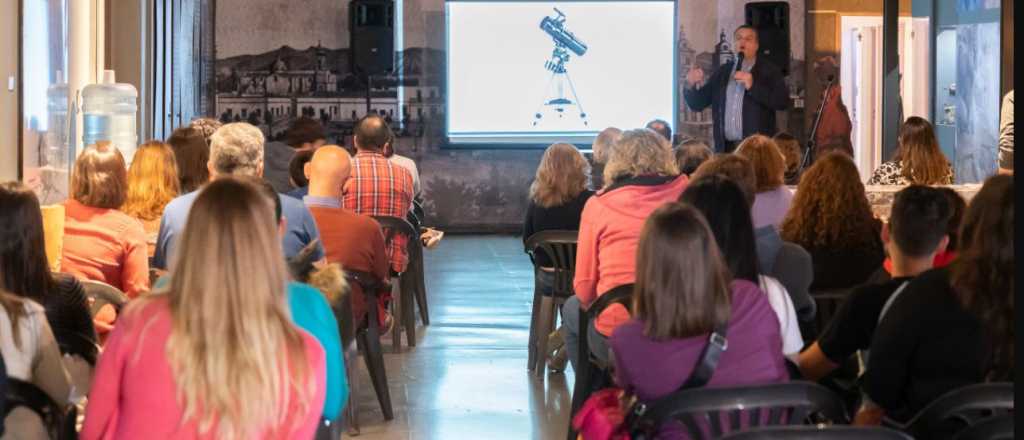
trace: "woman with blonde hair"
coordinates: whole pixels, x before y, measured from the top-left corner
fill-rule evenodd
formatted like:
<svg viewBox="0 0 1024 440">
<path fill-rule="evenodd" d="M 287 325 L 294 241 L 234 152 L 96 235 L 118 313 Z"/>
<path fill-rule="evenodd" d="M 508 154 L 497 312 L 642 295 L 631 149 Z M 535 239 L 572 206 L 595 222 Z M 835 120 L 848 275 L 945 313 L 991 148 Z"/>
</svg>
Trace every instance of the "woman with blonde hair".
<svg viewBox="0 0 1024 440">
<path fill-rule="evenodd" d="M 61 269 L 81 279 L 101 281 L 119 289 L 132 298 L 149 289 L 148 258 L 146 244 L 146 234 L 142 223 L 121 211 L 128 190 L 126 165 L 122 155 L 109 141 L 87 147 L 76 160 L 71 176 L 70 188 L 71 196 L 65 203 L 65 219 Z"/>
<path fill-rule="evenodd" d="M 562 309 L 563 323 L 563 335 L 571 363 L 575 367 L 577 359 L 586 359 L 587 353 L 578 353 L 577 345 L 580 309 L 587 307 L 601 295 L 618 286 L 633 283 L 635 278 L 635 256 L 641 229 L 649 214 L 665 203 L 676 200 L 686 187 L 689 178 L 680 174 L 671 146 L 663 136 L 649 129 L 636 129 L 624 132 L 611 148 L 604 172 L 605 187 L 584 205 L 579 230 L 574 282 L 575 296 L 568 299 Z M 589 330 L 588 343 L 593 353 L 601 359 L 608 359 L 607 338 L 617 326 L 629 319 L 628 311 L 620 305 L 614 305 L 604 311 Z"/>
<path fill-rule="evenodd" d="M 558 143 L 550 146 L 545 152 L 538 167 L 535 178 L 529 189 L 529 203 L 524 221 L 523 234 L 524 243 L 536 233 L 547 230 L 578 230 L 584 205 L 594 193 L 587 189 L 589 166 L 582 154 L 572 144 Z M 542 295 L 551 296 L 554 284 L 554 273 L 553 264 L 544 253 L 538 253 L 535 257 L 535 272 L 536 288 Z M 557 332 L 552 334 L 548 347 L 552 352 L 551 368 L 557 371 L 563 370 L 567 357 L 563 342 Z"/>
<path fill-rule="evenodd" d="M 325 353 L 314 337 L 296 327 L 290 317 L 286 295 L 288 277 L 271 203 L 252 185 L 230 177 L 211 182 L 199 195 L 191 209 L 167 286 L 130 304 L 116 326 L 99 361 L 81 435 L 82 439 L 135 438 L 239 439 L 264 438 L 310 439 L 314 435 L 325 397 Z"/>
<path fill-rule="evenodd" d="M 914 116 L 907 119 L 900 128 L 898 136 L 898 142 L 899 146 L 892 160 L 885 162 L 876 169 L 867 183 L 869 185 L 907 185 L 911 184 L 934 185 L 954 184 L 953 170 L 948 160 L 940 149 L 932 124 L 921 117 Z"/>
<path fill-rule="evenodd" d="M 850 157 L 841 152 L 831 152 L 819 158 L 802 176 L 790 210 L 782 224 L 780 235 L 783 240 L 800 245 L 811 254 L 814 272 L 811 290 L 851 287 L 864 282 L 870 275 L 881 267 L 885 255 L 881 239 L 881 222 L 873 216 L 858 170 Z"/>
<path fill-rule="evenodd" d="M 772 139 L 764 135 L 756 134 L 743 140 L 737 148 L 736 153 L 749 159 L 754 169 L 754 174 L 756 181 L 756 192 L 755 199 L 751 212 L 754 228 L 761 228 L 769 225 L 779 228 L 790 206 L 793 196 L 792 191 L 785 186 L 786 158 Z"/>
<path fill-rule="evenodd" d="M 163 142 L 152 140 L 141 145 L 136 152 L 127 174 L 128 188 L 126 199 L 122 209 L 125 213 L 141 221 L 147 236 L 148 255 L 153 256 L 163 210 L 170 201 L 179 195 L 179 183 L 177 166 L 173 150 Z"/>
</svg>

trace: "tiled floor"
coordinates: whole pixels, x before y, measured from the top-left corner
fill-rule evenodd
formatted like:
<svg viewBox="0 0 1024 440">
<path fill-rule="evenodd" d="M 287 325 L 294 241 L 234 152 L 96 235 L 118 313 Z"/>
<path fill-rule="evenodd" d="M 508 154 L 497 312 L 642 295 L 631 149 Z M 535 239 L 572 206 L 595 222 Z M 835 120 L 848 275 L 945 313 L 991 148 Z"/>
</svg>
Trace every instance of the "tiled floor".
<svg viewBox="0 0 1024 440">
<path fill-rule="evenodd" d="M 572 374 L 546 374 L 546 379 L 538 379 L 526 370 L 527 348 L 533 284 L 532 266 L 517 236 L 448 236 L 434 249 L 425 251 L 426 278 L 431 326 L 418 328 L 418 345 L 396 354 L 390 353 L 390 337 L 385 340 L 385 359 L 395 418 L 385 423 L 361 360 L 359 364 L 361 379 L 358 399 L 361 434 L 355 437 L 361 440 L 397 439 L 556 439 L 565 437 L 572 382 Z"/>
</svg>

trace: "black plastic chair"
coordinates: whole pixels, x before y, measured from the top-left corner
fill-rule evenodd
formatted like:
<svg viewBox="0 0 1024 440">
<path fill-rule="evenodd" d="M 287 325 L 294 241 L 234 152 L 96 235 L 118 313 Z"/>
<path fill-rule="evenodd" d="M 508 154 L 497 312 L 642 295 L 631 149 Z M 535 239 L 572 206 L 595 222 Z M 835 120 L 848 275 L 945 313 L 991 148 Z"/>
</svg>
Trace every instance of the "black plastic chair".
<svg viewBox="0 0 1024 440">
<path fill-rule="evenodd" d="M 1012 440 L 1014 437 L 1014 413 L 1008 413 L 1002 415 L 988 418 L 973 425 L 963 430 L 954 437 L 955 440 Z"/>
<path fill-rule="evenodd" d="M 109 304 L 113 306 L 118 314 L 129 299 L 120 289 L 102 282 L 93 280 L 80 280 L 87 297 L 93 300 L 90 310 L 91 316 L 94 318 L 103 306 Z"/>
<path fill-rule="evenodd" d="M 849 294 L 853 288 L 832 289 L 815 291 L 809 293 L 815 302 L 816 307 L 816 311 L 813 328 L 808 329 L 805 325 L 800 329 L 805 341 L 814 341 L 827 326 L 834 316 L 843 302 L 847 299 Z"/>
<path fill-rule="evenodd" d="M 738 432 L 722 437 L 723 440 L 866 440 L 912 440 L 913 438 L 906 434 L 895 430 L 879 427 L 862 427 L 834 425 L 832 426 L 777 426 L 760 428 Z"/>
<path fill-rule="evenodd" d="M 528 350 L 528 370 L 532 370 L 539 376 L 543 376 L 548 349 L 547 343 L 548 335 L 554 330 L 558 307 L 574 294 L 573 285 L 578 231 L 560 230 L 549 230 L 536 233 L 526 239 L 525 249 L 536 269 L 537 267 L 536 256 L 538 251 L 552 262 L 554 281 L 551 295 L 543 295 L 535 285 L 532 309 Z"/>
<path fill-rule="evenodd" d="M 358 349 L 363 352 L 364 361 L 385 420 L 393 420 L 393 412 L 382 349 L 380 342 L 380 332 L 378 320 L 379 305 L 377 291 L 387 285 L 368 272 L 345 270 L 345 276 L 350 285 L 358 285 L 362 289 L 367 306 L 367 315 L 365 319 L 353 316 L 350 299 L 352 295 L 345 295 L 349 299 L 348 304 L 343 303 L 336 306 L 335 313 L 342 321 L 342 340 L 347 352 L 351 339 L 347 339 L 348 335 L 354 333 Z M 355 434 L 359 431 L 358 414 L 355 402 L 358 392 L 357 376 L 354 372 L 354 363 L 346 362 L 350 391 L 346 411 L 348 415 L 346 421 Z M 359 321 L 364 322 L 356 327 Z"/>
<path fill-rule="evenodd" d="M 768 426 L 843 423 L 847 422 L 846 412 L 840 399 L 825 387 L 811 382 L 796 381 L 755 386 L 698 388 L 679 391 L 650 407 L 644 417 L 654 422 L 654 426 L 662 426 L 673 421 L 677 422 L 691 439 L 718 439 L 727 434 Z"/>
<path fill-rule="evenodd" d="M 417 284 L 414 277 L 417 263 L 413 260 L 422 260 L 422 245 L 419 239 L 419 234 L 408 221 L 402 218 L 383 216 L 372 216 L 380 225 L 384 232 L 386 247 L 390 245 L 396 234 L 401 234 L 408 238 L 407 256 L 409 261 L 405 271 L 401 273 L 393 273 L 391 282 L 393 295 L 391 303 L 393 316 L 396 321 L 392 338 L 393 350 L 398 353 L 401 349 L 401 329 L 405 330 L 407 343 L 411 348 L 416 346 L 416 320 L 414 298 L 420 302 L 420 309 L 422 314 L 426 315 L 426 303 L 425 292 L 417 292 Z"/>
<path fill-rule="evenodd" d="M 37 415 L 48 434 L 49 438 L 59 440 L 78 439 L 76 428 L 77 408 L 73 405 L 66 405 L 64 410 L 40 388 L 33 384 L 8 376 L 6 388 L 4 392 L 5 403 L 3 407 L 5 419 L 12 410 L 20 406 L 28 409 Z M 4 433 L 12 438 L 18 437 L 17 433 Z M 10 430 L 10 426 L 5 423 L 5 428 Z"/>
<path fill-rule="evenodd" d="M 586 311 L 580 310 L 578 343 L 579 349 L 575 380 L 572 397 L 572 403 L 567 439 L 575 440 L 577 435 L 571 424 L 572 419 L 587 399 L 594 391 L 612 385 L 612 380 L 608 366 L 603 363 L 592 355 L 588 342 L 588 338 L 590 323 L 594 320 L 608 307 L 613 304 L 621 304 L 629 308 L 633 290 L 633 284 L 624 284 L 616 287 L 599 296 Z"/>
<path fill-rule="evenodd" d="M 905 431 L 916 438 L 929 439 L 948 439 L 960 432 L 990 418 L 997 417 L 1014 412 L 1014 392 L 1012 383 L 1001 382 L 999 383 L 987 383 L 972 385 L 953 390 L 936 399 L 905 424 L 901 424 L 888 419 L 883 420 L 884 425 Z"/>
</svg>

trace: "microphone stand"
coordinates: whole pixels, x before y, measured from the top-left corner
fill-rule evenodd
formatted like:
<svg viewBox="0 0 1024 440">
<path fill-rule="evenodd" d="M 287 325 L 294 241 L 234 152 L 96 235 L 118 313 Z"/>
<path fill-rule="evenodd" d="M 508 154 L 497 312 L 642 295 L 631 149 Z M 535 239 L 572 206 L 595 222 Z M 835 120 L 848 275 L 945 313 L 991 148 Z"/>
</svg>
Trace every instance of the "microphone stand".
<svg viewBox="0 0 1024 440">
<path fill-rule="evenodd" d="M 815 138 L 821 121 L 823 111 L 825 106 L 828 101 L 830 90 L 834 83 L 835 77 L 831 75 L 824 91 L 822 101 L 817 112 L 810 136 L 807 141 L 807 147 L 803 155 L 800 166 L 801 173 L 810 164 L 812 151 L 816 146 Z"/>
</svg>

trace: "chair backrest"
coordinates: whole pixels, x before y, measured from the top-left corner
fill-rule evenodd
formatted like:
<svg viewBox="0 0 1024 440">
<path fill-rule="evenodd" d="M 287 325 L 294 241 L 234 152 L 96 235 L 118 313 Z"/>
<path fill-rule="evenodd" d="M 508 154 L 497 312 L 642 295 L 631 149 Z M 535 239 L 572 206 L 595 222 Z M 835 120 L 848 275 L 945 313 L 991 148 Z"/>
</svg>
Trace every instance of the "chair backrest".
<svg viewBox="0 0 1024 440">
<path fill-rule="evenodd" d="M 660 426 L 677 421 L 692 439 L 717 439 L 726 434 L 763 426 L 798 425 L 828 422 L 845 423 L 847 418 L 841 399 L 828 389 L 815 383 L 800 381 L 755 386 L 702 388 L 684 390 L 674 393 L 650 408 L 645 416 Z"/>
<path fill-rule="evenodd" d="M 834 425 L 830 426 L 781 426 L 765 427 L 742 431 L 724 436 L 721 440 L 868 440 L 913 440 L 909 435 L 896 430 L 880 427 L 866 427 Z"/>
<path fill-rule="evenodd" d="M 816 312 L 814 322 L 814 327 L 811 331 L 812 335 L 803 335 L 806 340 L 814 340 L 827 326 L 837 312 L 839 307 L 848 297 L 853 288 L 832 289 L 815 291 L 810 293 L 816 304 Z"/>
<path fill-rule="evenodd" d="M 56 272 L 60 271 L 60 263 L 62 251 L 64 232 L 65 208 L 63 204 L 56 204 L 54 205 L 44 205 L 40 207 L 43 223 L 46 256 L 51 270 Z"/>
<path fill-rule="evenodd" d="M 1002 415 L 988 418 L 969 427 L 958 433 L 953 440 L 1012 440 L 1014 437 L 1014 413 L 1007 413 Z"/>
<path fill-rule="evenodd" d="M 408 237 L 407 252 L 411 258 L 418 258 L 417 256 L 421 254 L 422 243 L 419 239 L 420 235 L 417 229 L 407 220 L 402 218 L 387 216 L 371 216 L 381 227 L 384 233 L 386 246 L 390 246 L 395 234 L 400 234 Z"/>
<path fill-rule="evenodd" d="M 107 304 L 113 305 L 118 312 L 128 301 L 128 297 L 122 291 L 115 287 L 99 281 L 91 280 L 80 280 L 87 297 L 93 299 L 93 303 L 90 308 L 91 315 L 95 317 L 101 307 Z"/>
<path fill-rule="evenodd" d="M 816 313 L 816 305 L 810 295 L 809 288 L 813 278 L 813 268 L 811 256 L 804 248 L 797 244 L 789 242 L 782 242 L 769 275 L 777 279 L 786 289 L 794 304 L 799 320 L 803 322 L 812 322 Z"/>
<path fill-rule="evenodd" d="M 554 268 L 553 296 L 568 297 L 574 295 L 573 284 L 577 246 L 577 239 L 578 231 L 566 230 L 546 230 L 534 234 L 527 238 L 525 245 L 525 250 L 536 266 L 536 256 L 538 252 L 546 256 Z"/>
<path fill-rule="evenodd" d="M 917 414 L 904 426 L 904 430 L 917 438 L 926 438 L 930 439 L 949 438 L 953 435 L 987 419 L 1013 412 L 1014 404 L 1014 390 L 1011 382 L 977 384 L 964 387 L 951 391 L 936 399 Z"/>
<path fill-rule="evenodd" d="M 75 420 L 77 411 L 74 405 L 68 405 L 64 410 L 55 402 L 40 388 L 34 384 L 8 376 L 4 397 L 5 401 L 3 414 L 5 418 L 17 407 L 22 407 L 27 409 L 38 416 L 43 428 L 51 439 L 66 439 L 75 438 Z M 5 437 L 18 438 L 17 432 L 4 433 Z M 5 423 L 5 428 L 9 430 L 13 425 Z"/>
</svg>

